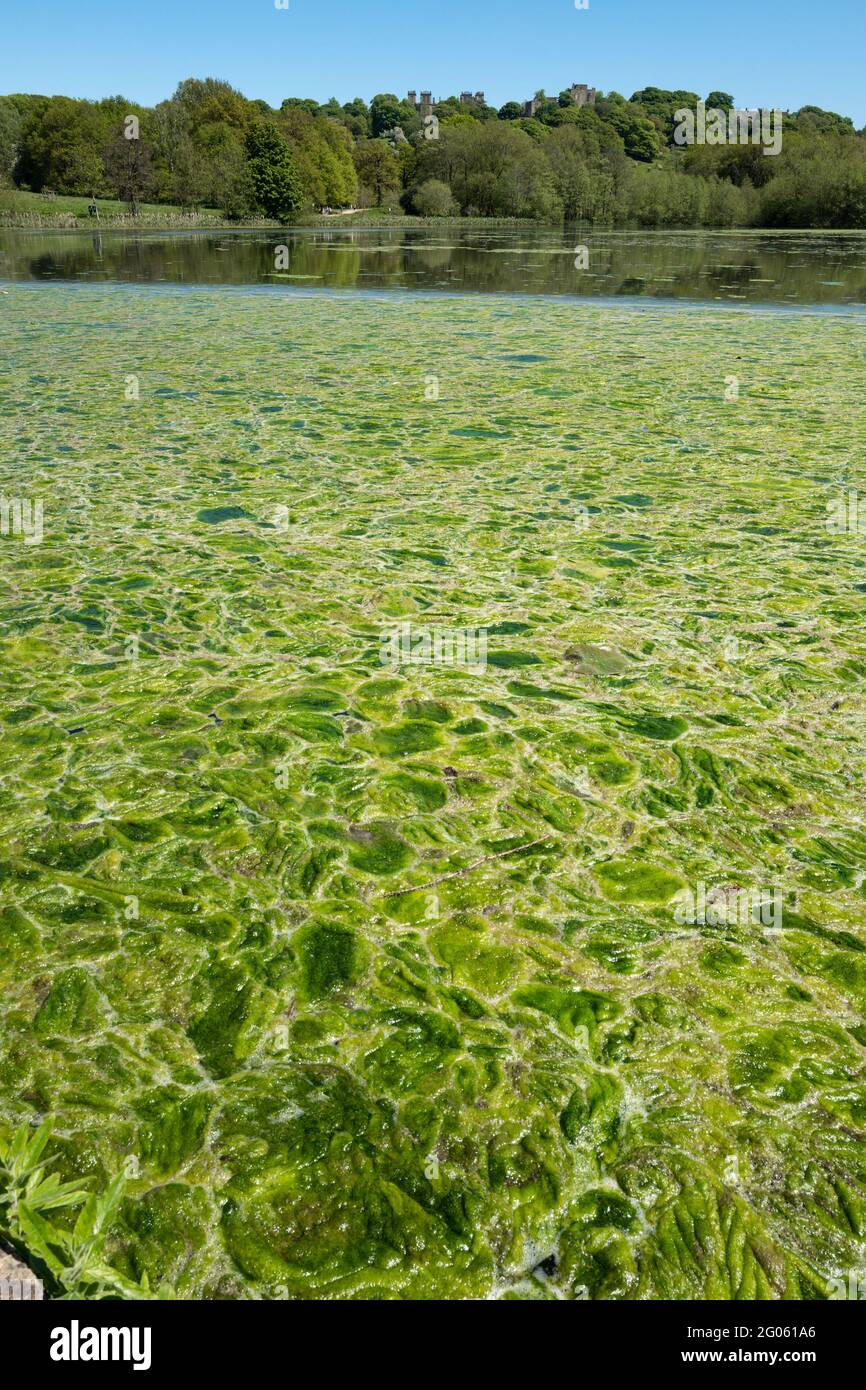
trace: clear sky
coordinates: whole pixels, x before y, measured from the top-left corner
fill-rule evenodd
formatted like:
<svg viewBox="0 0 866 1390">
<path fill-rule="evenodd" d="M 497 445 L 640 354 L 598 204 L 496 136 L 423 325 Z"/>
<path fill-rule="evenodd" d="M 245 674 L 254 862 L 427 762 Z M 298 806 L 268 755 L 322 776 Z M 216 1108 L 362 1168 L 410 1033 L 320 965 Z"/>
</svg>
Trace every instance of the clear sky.
<svg viewBox="0 0 866 1390">
<path fill-rule="evenodd" d="M 0 92 L 33 92 L 95 98 L 117 94 L 147 105 L 167 97 L 186 76 L 225 78 L 249 97 L 260 97 L 276 106 L 288 95 L 345 101 L 383 91 L 432 90 L 436 98 L 482 88 L 492 105 L 530 97 L 540 87 L 553 94 L 575 81 L 628 95 L 645 85 L 732 93 L 738 105 L 795 108 L 809 102 L 852 116 L 858 128 L 866 124 L 866 7 L 863 0 L 591 0 L 581 12 L 571 0 L 290 0 L 288 10 L 276 10 L 274 0 L 0 0 Z"/>
</svg>

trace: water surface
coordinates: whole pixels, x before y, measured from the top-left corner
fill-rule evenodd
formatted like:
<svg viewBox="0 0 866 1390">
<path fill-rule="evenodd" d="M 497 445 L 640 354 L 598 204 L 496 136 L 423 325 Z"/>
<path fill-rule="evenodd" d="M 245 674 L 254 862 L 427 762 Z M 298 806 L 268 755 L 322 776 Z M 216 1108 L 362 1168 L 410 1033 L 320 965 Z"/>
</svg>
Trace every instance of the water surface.
<svg viewBox="0 0 866 1390">
<path fill-rule="evenodd" d="M 824 1300 L 840 1271 L 863 1269 L 866 1222 L 866 1008 L 864 543 L 857 526 L 828 528 L 828 509 L 864 493 L 863 326 L 852 317 L 548 298 L 314 293 L 64 283 L 7 286 L 0 382 L 0 496 L 44 503 L 43 539 L 0 536 L 0 725 L 3 747 L 0 865 L 0 1128 L 56 1116 L 52 1172 L 99 1189 L 126 1170 L 127 1194 L 106 1254 L 113 1270 L 187 1299 Z M 407 624 L 413 634 L 487 633 L 486 666 L 394 658 L 390 636 Z M 780 900 L 774 926 L 752 911 L 712 920 L 678 908 L 703 893 L 710 902 Z"/>
<path fill-rule="evenodd" d="M 314 289 L 400 289 L 688 300 L 750 304 L 853 306 L 866 304 L 866 234 L 801 232 L 600 231 L 541 227 L 484 228 L 445 225 L 441 227 L 300 229 L 248 232 L 88 233 L 6 231 L 0 234 L 0 278 L 11 280 L 103 280 L 189 284 L 257 284 Z M 580 247 L 588 250 L 588 269 L 576 269 Z M 279 246 L 287 247 L 288 257 L 276 257 Z"/>
</svg>

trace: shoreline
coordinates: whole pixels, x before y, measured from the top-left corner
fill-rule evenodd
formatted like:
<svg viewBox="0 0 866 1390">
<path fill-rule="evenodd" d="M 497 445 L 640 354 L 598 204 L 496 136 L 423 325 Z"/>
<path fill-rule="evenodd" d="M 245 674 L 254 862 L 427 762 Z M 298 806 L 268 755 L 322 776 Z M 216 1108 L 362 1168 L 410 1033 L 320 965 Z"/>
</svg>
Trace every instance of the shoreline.
<svg viewBox="0 0 866 1390">
<path fill-rule="evenodd" d="M 98 221 L 69 214 L 8 214 L 0 211 L 0 232 L 61 233 L 97 236 L 107 232 L 134 234 L 246 233 L 260 231 L 291 233 L 328 230 L 382 230 L 445 229 L 500 230 L 506 228 L 547 229 L 565 233 L 568 229 L 598 236 L 636 236 L 658 238 L 683 235 L 722 236 L 786 237 L 799 236 L 866 237 L 866 228 L 854 228 L 747 226 L 705 226 L 683 225 L 665 227 L 617 226 L 604 223 L 573 222 L 555 223 L 532 219 L 467 217 L 428 218 L 412 215 L 356 213 L 327 216 L 313 215 L 290 224 L 264 219 L 237 221 L 217 219 L 167 217 L 160 219 L 108 216 Z"/>
<path fill-rule="evenodd" d="M 0 231 L 67 232 L 98 235 L 106 231 L 135 232 L 227 232 L 266 231 L 283 232 L 361 228 L 366 229 L 428 227 L 519 227 L 560 226 L 528 219 L 490 218 L 425 218 L 412 215 L 397 215 L 356 213 L 330 216 L 311 215 L 298 222 L 285 223 L 264 219 L 239 221 L 171 218 L 157 219 L 108 216 L 100 220 L 80 218 L 69 214 L 36 214 L 8 215 L 0 212 Z"/>
</svg>

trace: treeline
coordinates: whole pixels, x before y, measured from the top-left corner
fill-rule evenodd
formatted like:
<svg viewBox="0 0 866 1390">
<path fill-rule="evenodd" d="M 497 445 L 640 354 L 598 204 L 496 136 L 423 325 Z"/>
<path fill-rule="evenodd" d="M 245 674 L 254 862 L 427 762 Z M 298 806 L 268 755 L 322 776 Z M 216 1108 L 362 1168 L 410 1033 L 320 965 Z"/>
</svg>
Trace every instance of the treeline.
<svg viewBox="0 0 866 1390">
<path fill-rule="evenodd" d="M 222 80 L 184 80 L 171 99 L 146 109 L 117 96 L 96 102 L 30 95 L 0 96 L 0 182 L 33 191 L 121 198 L 134 209 L 143 201 L 219 210 L 233 220 L 265 215 L 286 222 L 312 208 L 379 207 L 432 217 L 465 216 L 582 220 L 612 225 L 866 227 L 866 135 L 847 118 L 811 105 L 784 115 L 782 151 L 770 158 L 756 145 L 697 145 L 681 148 L 674 141 L 676 110 L 697 107 L 698 93 L 646 88 L 627 99 L 615 92 L 598 95 L 594 106 L 577 107 L 569 90 L 554 99 L 537 92 L 533 118 L 515 101 L 497 109 L 455 97 L 436 104 L 436 121 L 425 124 L 418 110 L 389 93 L 344 104 L 289 98 L 277 109 L 247 98 Z M 714 91 L 706 97 L 707 108 L 732 109 L 731 95 Z"/>
</svg>

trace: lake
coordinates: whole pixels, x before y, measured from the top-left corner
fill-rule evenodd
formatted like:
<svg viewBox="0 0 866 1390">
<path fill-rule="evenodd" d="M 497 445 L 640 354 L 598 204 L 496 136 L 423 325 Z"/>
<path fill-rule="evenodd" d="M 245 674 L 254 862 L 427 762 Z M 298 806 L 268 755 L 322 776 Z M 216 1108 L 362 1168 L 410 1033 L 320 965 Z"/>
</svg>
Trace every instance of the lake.
<svg viewBox="0 0 866 1390">
<path fill-rule="evenodd" d="M 31 280 L 110 280 L 180 284 L 271 285 L 297 289 L 370 290 L 392 289 L 476 293 L 484 292 L 705 301 L 736 304 L 817 305 L 856 309 L 866 304 L 866 233 L 606 231 L 535 227 L 462 228 L 457 226 L 363 229 L 338 226 L 313 230 L 165 233 L 3 231 L 0 235 L 0 278 Z M 288 248 L 283 270 L 275 270 L 275 254 L 280 246 Z M 588 268 L 577 270 L 578 250 L 586 247 Z"/>
<path fill-rule="evenodd" d="M 863 237 L 609 234 L 589 237 L 591 276 L 574 271 L 574 243 L 560 231 L 287 232 L 289 279 L 272 277 L 276 235 L 3 235 L 0 385 L 0 725 L 4 745 L 0 823 L 0 1127 L 56 1116 L 51 1152 L 59 1178 L 127 1182 L 106 1258 L 119 1275 L 189 1299 L 822 1300 L 840 1271 L 861 1269 L 866 1206 L 866 834 L 862 827 L 866 745 L 866 558 Z"/>
</svg>

